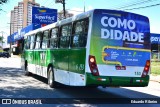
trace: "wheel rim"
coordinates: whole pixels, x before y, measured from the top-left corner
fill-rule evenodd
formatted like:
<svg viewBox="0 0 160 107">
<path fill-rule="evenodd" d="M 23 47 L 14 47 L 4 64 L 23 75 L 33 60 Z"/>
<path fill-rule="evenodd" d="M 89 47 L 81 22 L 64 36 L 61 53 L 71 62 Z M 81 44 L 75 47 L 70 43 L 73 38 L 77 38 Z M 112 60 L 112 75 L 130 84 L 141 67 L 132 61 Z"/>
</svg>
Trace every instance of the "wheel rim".
<svg viewBox="0 0 160 107">
<path fill-rule="evenodd" d="M 51 85 L 53 81 L 53 80 L 52 77 L 53 79 L 52 71 L 50 68 L 49 73 L 49 84 Z"/>
</svg>

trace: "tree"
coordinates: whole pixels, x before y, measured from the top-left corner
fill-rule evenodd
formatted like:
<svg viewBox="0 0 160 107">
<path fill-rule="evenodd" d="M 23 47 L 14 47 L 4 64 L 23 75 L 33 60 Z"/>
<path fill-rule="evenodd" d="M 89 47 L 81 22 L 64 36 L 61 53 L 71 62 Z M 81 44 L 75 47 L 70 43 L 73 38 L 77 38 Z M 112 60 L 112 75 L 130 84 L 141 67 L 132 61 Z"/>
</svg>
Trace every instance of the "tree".
<svg viewBox="0 0 160 107">
<path fill-rule="evenodd" d="M 3 4 L 8 2 L 8 0 L 0 0 L 0 4 Z"/>
<path fill-rule="evenodd" d="M 0 42 L 4 42 L 3 41 L 4 38 L 0 36 Z"/>
<path fill-rule="evenodd" d="M 1 45 L 0 48 L 1 50 L 4 42 L 3 40 L 4 38 L 0 36 L 0 43 L 2 43 L 2 47 Z"/>
<path fill-rule="evenodd" d="M 0 0 L 0 5 L 4 5 L 3 4 L 8 2 L 10 0 Z M 0 11 L 3 11 L 1 8 Z"/>
<path fill-rule="evenodd" d="M 0 41 L 2 41 L 2 37 L 0 35 Z"/>
</svg>

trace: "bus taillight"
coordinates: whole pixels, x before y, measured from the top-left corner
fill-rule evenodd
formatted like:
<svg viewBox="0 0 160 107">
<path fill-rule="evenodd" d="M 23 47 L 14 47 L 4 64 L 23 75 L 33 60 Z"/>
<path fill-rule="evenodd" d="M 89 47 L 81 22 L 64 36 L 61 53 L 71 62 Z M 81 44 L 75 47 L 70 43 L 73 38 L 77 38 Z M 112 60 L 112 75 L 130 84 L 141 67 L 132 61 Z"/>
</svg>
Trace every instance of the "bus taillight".
<svg viewBox="0 0 160 107">
<path fill-rule="evenodd" d="M 95 56 L 93 56 L 89 55 L 89 66 L 91 71 L 94 76 L 99 76 L 99 72 L 97 66 Z"/>
<path fill-rule="evenodd" d="M 148 75 L 149 70 L 150 66 L 150 60 L 147 60 L 145 66 L 141 77 L 146 77 L 144 76 Z"/>
</svg>

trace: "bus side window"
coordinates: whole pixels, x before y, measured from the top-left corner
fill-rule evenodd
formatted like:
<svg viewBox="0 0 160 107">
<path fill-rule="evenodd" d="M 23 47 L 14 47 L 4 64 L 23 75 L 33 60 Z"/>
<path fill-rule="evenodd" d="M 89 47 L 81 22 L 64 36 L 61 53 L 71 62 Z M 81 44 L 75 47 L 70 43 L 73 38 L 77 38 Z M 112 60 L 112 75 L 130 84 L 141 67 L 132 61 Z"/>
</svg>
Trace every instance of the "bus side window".
<svg viewBox="0 0 160 107">
<path fill-rule="evenodd" d="M 65 25 L 61 27 L 61 31 L 60 40 L 60 48 L 68 48 L 69 47 L 69 43 L 71 34 L 71 26 L 73 25 L 69 24 L 67 25 Z"/>
<path fill-rule="evenodd" d="M 27 39 L 24 40 L 24 49 L 30 49 L 31 38 L 30 34 L 27 38 Z"/>
<path fill-rule="evenodd" d="M 34 49 L 35 36 L 34 34 L 30 36 L 30 49 Z"/>
<path fill-rule="evenodd" d="M 87 37 L 88 33 L 89 23 L 89 19 L 86 19 L 85 22 L 84 27 L 85 25 L 84 30 L 84 31 Z"/>
<path fill-rule="evenodd" d="M 35 45 L 35 49 L 39 49 L 40 48 L 41 38 L 41 32 L 38 32 L 36 35 Z"/>
<path fill-rule="evenodd" d="M 86 45 L 88 30 L 88 19 L 84 19 L 86 20 L 81 20 L 74 23 L 73 31 L 72 42 L 72 47 L 85 47 Z"/>
<path fill-rule="evenodd" d="M 21 52 L 23 52 L 25 48 L 24 49 L 25 44 L 24 46 L 25 40 L 23 38 L 21 48 Z"/>
<path fill-rule="evenodd" d="M 52 29 L 51 30 L 50 43 L 50 48 L 57 48 L 58 46 L 58 28 L 54 28 Z"/>
<path fill-rule="evenodd" d="M 47 47 L 48 38 L 49 32 L 48 30 L 47 30 L 43 32 L 42 41 L 42 47 L 41 45 L 42 49 L 46 49 Z"/>
</svg>

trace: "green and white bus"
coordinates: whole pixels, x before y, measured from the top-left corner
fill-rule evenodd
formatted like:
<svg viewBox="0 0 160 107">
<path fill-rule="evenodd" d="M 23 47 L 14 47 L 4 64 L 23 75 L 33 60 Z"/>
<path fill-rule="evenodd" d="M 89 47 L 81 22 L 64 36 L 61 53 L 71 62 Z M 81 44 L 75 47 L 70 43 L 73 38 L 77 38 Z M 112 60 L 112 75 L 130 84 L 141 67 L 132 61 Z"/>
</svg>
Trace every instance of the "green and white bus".
<svg viewBox="0 0 160 107">
<path fill-rule="evenodd" d="M 71 86 L 113 86 L 117 87 L 122 86 L 133 86 L 142 87 L 147 86 L 149 82 L 150 68 L 150 30 L 149 19 L 144 16 L 132 13 L 115 10 L 96 9 L 89 11 L 63 20 L 46 26 L 30 32 L 24 36 L 24 47 L 22 57 L 22 67 L 25 69 L 26 75 L 33 74 L 39 75 L 48 79 L 48 83 L 50 87 L 56 87 L 58 83 Z"/>
</svg>

